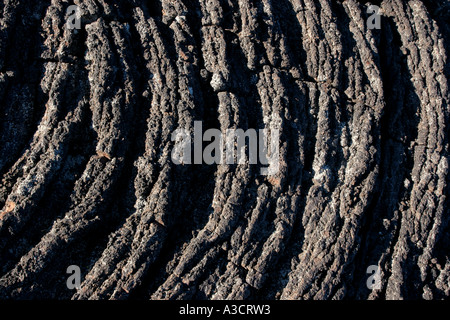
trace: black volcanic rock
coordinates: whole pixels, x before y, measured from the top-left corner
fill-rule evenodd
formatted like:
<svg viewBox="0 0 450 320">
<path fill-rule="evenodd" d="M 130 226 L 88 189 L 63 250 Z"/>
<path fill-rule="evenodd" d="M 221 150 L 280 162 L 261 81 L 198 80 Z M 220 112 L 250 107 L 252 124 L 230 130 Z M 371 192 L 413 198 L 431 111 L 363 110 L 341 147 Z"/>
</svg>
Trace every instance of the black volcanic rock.
<svg viewBox="0 0 450 320">
<path fill-rule="evenodd" d="M 114 1 L 96 0 L 50 1 L 2 0 L 0 12 L 0 299 L 448 299 L 450 295 L 449 170 L 449 1 L 380 0 L 381 30 L 366 28 L 368 2 L 319 0 L 204 0 Z M 260 175 L 260 165 L 175 165 L 172 160 L 172 133 L 179 128 L 193 128 L 195 121 L 202 121 L 203 129 L 252 128 L 280 128 L 280 170 L 273 176 Z M 80 266 L 82 282 L 80 290 L 68 290 L 66 283 L 68 266 Z M 75 4 L 81 9 L 81 29 L 67 29 L 67 6 Z M 369 291 L 367 267 L 380 266 L 381 289 Z"/>
</svg>

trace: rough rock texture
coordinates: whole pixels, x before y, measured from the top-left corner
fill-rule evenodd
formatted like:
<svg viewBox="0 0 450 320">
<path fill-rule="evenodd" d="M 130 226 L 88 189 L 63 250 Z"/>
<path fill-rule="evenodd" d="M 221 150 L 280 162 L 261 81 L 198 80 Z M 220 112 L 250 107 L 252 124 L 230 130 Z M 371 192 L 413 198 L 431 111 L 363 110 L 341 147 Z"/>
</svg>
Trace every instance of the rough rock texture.
<svg viewBox="0 0 450 320">
<path fill-rule="evenodd" d="M 375 2 L 382 8 L 381 30 L 367 30 L 367 3 L 354 1 L 308 0 L 118 0 L 32 1 L 2 0 L 0 10 L 0 299 L 441 299 L 450 297 L 449 162 L 449 1 L 389 0 Z M 175 165 L 171 159 L 173 130 L 192 126 L 199 119 L 206 128 L 280 128 L 280 173 L 262 177 L 259 165 Z M 82 273 L 81 290 L 69 290 L 66 286 L 68 265 L 79 265 Z M 381 266 L 382 289 L 370 291 L 366 285 L 369 265 Z M 80 5 L 82 29 L 66 29 L 67 6 Z"/>
</svg>

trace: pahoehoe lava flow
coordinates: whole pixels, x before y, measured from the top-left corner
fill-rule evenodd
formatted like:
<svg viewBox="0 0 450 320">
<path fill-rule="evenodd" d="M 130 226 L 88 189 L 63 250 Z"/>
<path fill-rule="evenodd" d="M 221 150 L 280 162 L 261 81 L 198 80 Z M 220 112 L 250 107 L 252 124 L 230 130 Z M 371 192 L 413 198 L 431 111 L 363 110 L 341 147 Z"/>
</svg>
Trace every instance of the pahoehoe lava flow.
<svg viewBox="0 0 450 320">
<path fill-rule="evenodd" d="M 369 1 L 295 0 L 80 0 L 48 1 L 2 0 L 0 7 L 0 299 L 247 299 L 251 300 L 344 299 L 446 299 L 450 298 L 449 167 L 449 39 L 450 0 L 388 0 L 371 2 L 380 7 L 380 29 L 367 27 Z M 279 128 L 279 170 L 272 175 L 261 175 L 259 164 L 176 164 L 173 160 L 173 132 L 179 128 L 191 128 L 200 120 L 204 130 L 236 128 L 261 130 Z M 81 287 L 75 291 L 67 288 L 67 268 L 75 264 L 81 272 Z M 81 28 L 67 28 L 68 8 L 71 4 L 79 7 Z M 376 290 L 368 289 L 369 266 L 377 266 L 381 282 Z"/>
</svg>

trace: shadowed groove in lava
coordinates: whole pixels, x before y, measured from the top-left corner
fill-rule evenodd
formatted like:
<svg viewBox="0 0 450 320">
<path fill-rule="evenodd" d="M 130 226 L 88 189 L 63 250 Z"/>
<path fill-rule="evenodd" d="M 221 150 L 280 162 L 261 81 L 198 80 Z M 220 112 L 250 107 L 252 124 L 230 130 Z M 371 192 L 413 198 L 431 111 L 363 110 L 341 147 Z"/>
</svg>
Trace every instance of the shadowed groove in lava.
<svg viewBox="0 0 450 320">
<path fill-rule="evenodd" d="M 30 4 L 22 2 L 12 4 L 8 2 L 9 13 L 14 17 L 8 26 L 0 31 L 0 73 L 13 72 L 13 77 L 6 81 L 6 87 L 0 86 L 0 135 L 8 138 L 0 144 L 0 176 L 4 176 L 10 167 L 20 156 L 27 147 L 37 129 L 38 123 L 45 111 L 42 91 L 39 85 L 39 81 L 42 77 L 43 67 L 41 62 L 36 58 L 36 54 L 41 50 L 42 40 L 39 36 L 40 23 L 45 13 L 45 9 L 50 6 L 50 1 L 41 1 Z M 6 195 L 11 191 L 6 189 L 3 194 L 0 193 L 0 207 L 3 207 Z M 17 52 L 21 52 L 22 58 L 18 64 L 15 58 Z M 19 130 L 12 128 L 10 124 L 20 125 Z M 18 19 L 22 19 L 23 24 L 14 23 Z M 24 100 L 13 101 L 13 96 Z M 21 34 L 28 34 L 28 38 L 24 39 Z M 17 143 L 10 145 L 4 142 L 9 141 Z M 0 20 L 5 19 L 4 11 Z M 35 42 L 31 39 L 40 39 Z M 13 119 L 18 117 L 18 121 Z M 0 192 L 3 192 L 1 187 Z"/>
<path fill-rule="evenodd" d="M 390 18 L 382 17 L 382 23 L 385 29 L 381 35 L 380 44 L 381 72 L 385 83 L 384 87 L 386 100 L 386 105 L 381 122 L 381 157 L 378 198 L 372 217 L 366 224 L 366 236 L 364 240 L 364 245 L 358 258 L 360 267 L 355 271 L 355 281 L 360 289 L 355 289 L 352 294 L 359 298 L 367 298 L 371 292 L 365 284 L 367 277 L 364 266 L 375 265 L 380 265 L 388 276 L 390 271 L 386 268 L 389 264 L 389 258 L 392 254 L 393 247 L 397 241 L 400 228 L 399 204 L 398 199 L 402 199 L 407 191 L 402 183 L 407 176 L 410 180 L 413 160 L 408 148 L 417 136 L 416 129 L 419 121 L 416 113 L 420 102 L 415 94 L 410 81 L 411 77 L 406 64 L 405 57 L 400 50 L 401 42 L 400 37 L 396 31 L 394 22 Z M 382 282 L 383 289 L 379 296 L 384 299 L 386 282 Z M 383 218 L 391 222 L 389 226 L 383 226 Z M 403 121 L 406 117 L 409 121 Z"/>
</svg>

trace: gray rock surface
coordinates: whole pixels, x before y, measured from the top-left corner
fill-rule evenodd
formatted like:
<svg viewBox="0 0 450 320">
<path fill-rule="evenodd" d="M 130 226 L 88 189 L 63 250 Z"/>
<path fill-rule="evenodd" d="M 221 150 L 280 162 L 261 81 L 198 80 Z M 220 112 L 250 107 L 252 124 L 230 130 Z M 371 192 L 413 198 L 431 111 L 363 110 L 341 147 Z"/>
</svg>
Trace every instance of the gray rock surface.
<svg viewBox="0 0 450 320">
<path fill-rule="evenodd" d="M 104 0 L 44 1 L 2 0 L 0 10 L 0 299 L 441 299 L 450 297 L 449 168 L 449 1 L 389 0 L 376 2 L 381 8 L 381 30 L 366 28 L 368 2 L 319 0 L 164 0 L 154 1 L 124 0 L 108 2 Z M 280 169 L 275 176 L 261 176 L 259 165 L 175 165 L 171 159 L 173 131 L 203 120 L 203 128 L 269 128 L 278 116 L 281 120 Z M 78 265 L 83 275 L 79 291 L 66 288 L 67 266 Z M 68 5 L 80 6 L 82 29 L 69 30 L 66 26 Z M 367 289 L 368 266 L 379 265 L 381 272 L 381 290 Z"/>
</svg>

